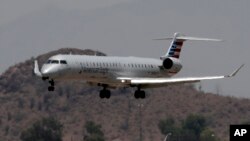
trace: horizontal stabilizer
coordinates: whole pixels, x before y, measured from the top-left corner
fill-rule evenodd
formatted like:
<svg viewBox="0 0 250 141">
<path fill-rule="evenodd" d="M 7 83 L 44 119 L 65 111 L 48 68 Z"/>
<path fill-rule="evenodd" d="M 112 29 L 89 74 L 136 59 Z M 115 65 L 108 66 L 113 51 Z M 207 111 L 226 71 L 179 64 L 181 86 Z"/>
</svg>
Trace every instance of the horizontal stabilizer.
<svg viewBox="0 0 250 141">
<path fill-rule="evenodd" d="M 219 39 L 205 38 L 196 37 L 192 37 L 183 35 L 179 33 L 175 33 L 174 36 L 175 37 L 169 37 L 165 38 L 155 39 L 153 40 L 172 40 L 171 44 L 168 50 L 165 54 L 165 55 L 160 58 L 164 58 L 169 57 L 179 58 L 180 56 L 181 50 L 184 42 L 188 40 L 193 41 L 213 41 L 218 42 L 223 40 Z"/>
<path fill-rule="evenodd" d="M 175 38 L 171 37 L 164 38 L 154 39 L 152 40 L 173 40 L 174 39 L 188 41 L 186 40 L 199 41 L 214 41 L 219 42 L 224 40 L 219 39 L 205 38 L 195 37 L 183 36 L 179 36 Z"/>
</svg>

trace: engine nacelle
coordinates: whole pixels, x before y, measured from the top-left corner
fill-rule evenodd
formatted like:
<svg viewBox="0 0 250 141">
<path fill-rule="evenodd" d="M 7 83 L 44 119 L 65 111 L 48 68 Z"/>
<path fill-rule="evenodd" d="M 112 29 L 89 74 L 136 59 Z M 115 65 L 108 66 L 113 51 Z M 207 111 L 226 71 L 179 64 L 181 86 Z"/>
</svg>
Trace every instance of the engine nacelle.
<svg viewBox="0 0 250 141">
<path fill-rule="evenodd" d="M 169 71 L 170 72 L 176 72 L 176 73 L 180 71 L 182 67 L 180 60 L 176 58 L 170 57 L 167 58 L 163 60 L 163 65 L 162 63 L 163 68 Z"/>
</svg>

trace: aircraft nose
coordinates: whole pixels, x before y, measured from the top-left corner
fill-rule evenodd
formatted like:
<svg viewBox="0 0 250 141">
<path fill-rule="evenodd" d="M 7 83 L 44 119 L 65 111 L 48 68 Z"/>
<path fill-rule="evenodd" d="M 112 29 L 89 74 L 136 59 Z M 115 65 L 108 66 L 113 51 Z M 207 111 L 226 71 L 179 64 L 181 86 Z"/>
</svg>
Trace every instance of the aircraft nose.
<svg viewBox="0 0 250 141">
<path fill-rule="evenodd" d="M 50 67 L 48 66 L 43 66 L 41 70 L 42 75 L 45 76 L 50 76 L 52 75 L 56 72 L 55 67 L 54 69 L 51 65 Z"/>
<path fill-rule="evenodd" d="M 42 69 L 41 72 L 43 76 L 48 76 L 52 73 L 51 72 L 50 70 L 46 68 L 47 69 Z"/>
<path fill-rule="evenodd" d="M 50 72 L 48 69 L 42 69 L 41 72 L 43 75 L 47 75 L 51 73 Z"/>
</svg>

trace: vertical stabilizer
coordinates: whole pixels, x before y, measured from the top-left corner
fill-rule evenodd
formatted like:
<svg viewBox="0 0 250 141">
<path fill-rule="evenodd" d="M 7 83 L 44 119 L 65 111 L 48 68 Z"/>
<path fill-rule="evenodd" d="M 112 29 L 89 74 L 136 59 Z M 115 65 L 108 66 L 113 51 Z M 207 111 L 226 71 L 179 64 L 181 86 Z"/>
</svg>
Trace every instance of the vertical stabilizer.
<svg viewBox="0 0 250 141">
<path fill-rule="evenodd" d="M 186 40 L 180 39 L 177 38 L 180 36 L 180 33 L 176 33 L 175 32 L 174 37 L 169 48 L 167 54 L 166 52 L 165 57 L 170 57 L 179 58 L 180 56 L 181 51 L 183 44 L 183 42 Z"/>
</svg>

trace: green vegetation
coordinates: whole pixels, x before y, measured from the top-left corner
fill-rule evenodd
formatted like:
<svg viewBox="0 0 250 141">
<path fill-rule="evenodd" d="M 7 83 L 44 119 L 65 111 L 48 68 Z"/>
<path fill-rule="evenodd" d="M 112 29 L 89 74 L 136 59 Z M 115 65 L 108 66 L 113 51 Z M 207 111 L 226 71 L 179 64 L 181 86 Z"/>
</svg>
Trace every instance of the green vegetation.
<svg viewBox="0 0 250 141">
<path fill-rule="evenodd" d="M 164 120 L 161 120 L 158 125 L 159 129 L 161 130 L 162 134 L 167 135 L 169 133 L 178 133 L 179 135 L 180 130 L 179 132 L 179 128 L 175 127 L 175 122 L 173 118 L 168 118 Z"/>
<path fill-rule="evenodd" d="M 92 121 L 87 121 L 84 127 L 85 129 L 86 135 L 84 137 L 84 141 L 105 141 L 103 132 L 101 130 L 101 125 L 97 125 Z"/>
<path fill-rule="evenodd" d="M 169 138 L 171 138 L 171 141 L 218 141 L 213 132 L 208 128 L 207 127 L 206 121 L 204 117 L 199 115 L 194 115 L 190 114 L 182 123 L 180 127 L 175 124 L 175 120 L 172 118 L 168 118 L 159 122 L 158 126 L 162 134 L 166 135 L 169 133 L 171 133 L 173 135 Z"/>
<path fill-rule="evenodd" d="M 58 121 L 54 118 L 50 117 L 48 118 L 44 118 L 41 120 L 36 122 L 29 128 L 21 133 L 21 135 L 20 139 L 23 141 L 62 141 L 62 133 L 63 125 Z"/>
<path fill-rule="evenodd" d="M 183 123 L 182 127 L 184 129 L 182 130 L 188 131 L 193 134 L 194 134 L 197 139 L 198 139 L 202 131 L 204 130 L 206 126 L 206 122 L 204 117 L 199 115 L 189 115 Z"/>
<path fill-rule="evenodd" d="M 207 128 L 208 129 L 203 130 L 200 135 L 200 141 L 219 141 L 219 139 L 217 139 L 217 136 L 216 138 L 214 132 Z"/>
</svg>

